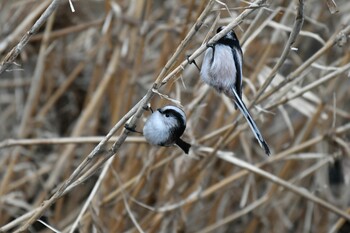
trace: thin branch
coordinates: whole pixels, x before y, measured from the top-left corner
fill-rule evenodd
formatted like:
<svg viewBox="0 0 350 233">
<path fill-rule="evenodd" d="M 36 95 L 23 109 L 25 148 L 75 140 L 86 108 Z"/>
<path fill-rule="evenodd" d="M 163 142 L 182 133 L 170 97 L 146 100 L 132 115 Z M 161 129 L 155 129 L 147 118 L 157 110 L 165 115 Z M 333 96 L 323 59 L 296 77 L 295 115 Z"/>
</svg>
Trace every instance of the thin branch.
<svg viewBox="0 0 350 233">
<path fill-rule="evenodd" d="M 301 30 L 304 20 L 304 2 L 303 0 L 299 0 L 299 2 L 297 14 L 292 31 L 291 32 L 280 58 L 265 81 L 263 85 L 259 90 L 254 99 L 250 104 L 249 107 L 254 106 L 254 105 L 258 100 L 263 93 L 271 83 L 278 71 L 282 66 L 287 58 L 288 54 L 289 54 L 294 43 Z"/>
<path fill-rule="evenodd" d="M 289 182 L 288 182 L 261 169 L 242 160 L 236 158 L 232 156 L 229 156 L 225 154 L 218 154 L 217 156 L 222 159 L 235 165 L 254 173 L 267 179 L 278 185 L 283 187 L 294 193 L 295 193 L 307 199 L 308 200 L 313 202 L 342 217 L 350 221 L 350 214 L 349 214 L 335 206 L 324 200 L 314 195 L 308 191 L 304 188 L 298 187 Z"/>
<path fill-rule="evenodd" d="M 40 28 L 47 20 L 50 16 L 59 6 L 63 1 L 64 0 L 53 0 L 49 6 L 35 23 L 29 31 L 24 35 L 20 41 L 6 56 L 2 61 L 0 64 L 0 75 L 14 62 L 17 57 L 22 51 L 30 39 L 32 35 L 36 33 Z"/>
<path fill-rule="evenodd" d="M 106 137 L 102 136 L 91 136 L 87 137 L 71 137 L 49 138 L 45 138 L 23 139 L 7 139 L 1 142 L 0 143 L 0 149 L 5 148 L 17 146 L 22 146 L 45 145 L 50 145 L 73 144 L 91 144 L 98 143 L 104 139 Z M 143 136 L 131 136 L 126 139 L 126 142 L 134 143 L 138 142 L 142 142 L 144 143 L 146 142 Z M 120 138 L 116 136 L 109 138 L 109 140 L 111 143 L 116 141 Z"/>
<path fill-rule="evenodd" d="M 140 225 L 137 221 L 134 215 L 131 210 L 127 200 L 125 190 L 122 189 L 121 193 L 124 204 L 130 218 L 139 232 L 141 233 L 145 233 L 144 232 Z M 123 184 L 118 174 L 113 170 L 113 173 L 117 180 L 120 187 L 123 187 Z"/>
<path fill-rule="evenodd" d="M 333 34 L 331 38 L 326 42 L 326 44 L 307 60 L 301 65 L 293 72 L 289 75 L 283 81 L 260 97 L 259 102 L 263 101 L 274 93 L 275 93 L 283 87 L 285 86 L 286 91 L 290 90 L 294 85 L 293 81 L 295 81 L 298 76 L 307 68 L 309 67 L 319 58 L 332 47 L 339 42 L 350 33 L 350 26 L 347 26 L 346 28 L 337 33 Z M 289 87 L 285 85 L 289 83 Z"/>
<path fill-rule="evenodd" d="M 76 229 L 78 226 L 78 225 L 84 214 L 90 205 L 90 204 L 92 201 L 92 200 L 97 193 L 101 185 L 101 184 L 105 177 L 107 173 L 110 166 L 114 160 L 115 157 L 111 157 L 104 165 L 104 166 L 100 175 L 97 181 L 94 186 L 94 187 L 90 193 L 78 215 L 74 222 L 69 231 L 69 233 L 73 233 Z"/>
<path fill-rule="evenodd" d="M 282 99 L 275 103 L 271 105 L 266 107 L 267 111 L 268 110 L 272 109 L 279 105 L 283 104 L 292 100 L 302 95 L 316 87 L 328 81 L 337 77 L 339 77 L 339 75 L 349 70 L 350 68 L 350 63 L 346 65 L 345 65 L 342 67 L 317 80 L 303 87 L 298 91 L 289 95 L 285 95 Z"/>
</svg>

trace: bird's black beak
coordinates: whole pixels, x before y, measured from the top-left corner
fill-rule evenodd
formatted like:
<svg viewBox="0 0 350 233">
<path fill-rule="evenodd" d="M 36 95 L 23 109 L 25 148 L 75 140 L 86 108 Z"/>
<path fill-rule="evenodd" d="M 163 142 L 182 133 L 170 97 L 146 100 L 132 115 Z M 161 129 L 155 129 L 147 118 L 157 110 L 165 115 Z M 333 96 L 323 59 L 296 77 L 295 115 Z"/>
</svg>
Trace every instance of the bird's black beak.
<svg viewBox="0 0 350 233">
<path fill-rule="evenodd" d="M 218 33 L 224 29 L 224 26 L 221 26 L 217 28 L 217 32 L 215 33 Z"/>
</svg>

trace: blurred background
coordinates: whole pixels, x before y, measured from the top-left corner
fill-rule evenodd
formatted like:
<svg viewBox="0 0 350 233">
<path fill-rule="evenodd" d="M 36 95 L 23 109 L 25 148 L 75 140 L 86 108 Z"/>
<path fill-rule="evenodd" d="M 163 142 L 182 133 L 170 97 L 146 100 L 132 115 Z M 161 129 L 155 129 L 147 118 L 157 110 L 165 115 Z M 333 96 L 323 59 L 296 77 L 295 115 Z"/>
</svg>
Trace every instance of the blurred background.
<svg viewBox="0 0 350 233">
<path fill-rule="evenodd" d="M 300 1 L 268 1 L 253 11 L 235 30 L 244 51 L 244 103 L 256 102 L 250 109 L 273 154 L 268 158 L 259 146 L 248 126 L 230 100 L 207 87 L 200 79 L 200 73 L 194 65 L 187 66 L 158 91 L 169 98 L 155 94 L 151 101 L 153 110 L 168 104 L 181 106 L 187 114 L 187 128 L 182 138 L 193 145 L 190 154 L 186 155 L 177 147 L 158 148 L 150 145 L 138 134 L 131 134 L 118 151 L 103 177 L 96 183 L 102 173 L 102 166 L 93 168 L 94 174 L 54 203 L 41 217 L 42 221 L 62 232 L 70 232 L 73 222 L 79 219 L 78 232 L 350 232 L 350 223 L 341 219 L 337 214 L 254 173 L 249 172 L 217 156 L 219 153 L 241 159 L 295 185 L 301 190 L 306 190 L 350 214 L 350 128 L 349 124 L 350 112 L 349 72 L 350 68 L 350 2 L 346 0 L 309 0 L 304 3 L 304 24 L 287 57 L 274 73 L 295 23 Z M 137 0 L 86 0 L 72 2 L 76 12 L 71 11 L 68 1 L 64 1 L 32 38 L 8 70 L 0 75 L 0 228 L 9 233 L 26 221 L 19 218 L 34 209 L 51 196 L 102 139 L 111 129 L 147 92 L 209 2 L 194 0 Z M 21 0 L 17 1 L 1 0 L 0 5 L 0 60 L 15 46 L 52 1 Z M 177 67 L 213 36 L 218 26 L 227 25 L 250 6 L 248 1 L 215 1 L 203 24 L 185 47 L 169 71 Z M 53 232 L 38 221 L 29 227 L 28 232 Z M 257 94 L 264 83 L 270 76 L 274 77 L 266 90 L 257 99 Z M 146 111 L 135 128 L 141 132 L 145 120 L 151 113 Z M 81 211 L 89 196 L 92 198 L 86 210 Z M 195 60 L 200 66 L 203 54 Z M 122 126 L 115 137 L 122 132 Z"/>
</svg>

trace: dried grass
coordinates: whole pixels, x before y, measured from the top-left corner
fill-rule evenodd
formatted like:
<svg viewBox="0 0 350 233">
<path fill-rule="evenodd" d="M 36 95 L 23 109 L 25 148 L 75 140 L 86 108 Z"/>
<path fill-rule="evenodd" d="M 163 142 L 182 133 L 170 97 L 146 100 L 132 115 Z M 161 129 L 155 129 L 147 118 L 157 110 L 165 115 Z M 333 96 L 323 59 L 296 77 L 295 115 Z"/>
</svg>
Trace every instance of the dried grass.
<svg viewBox="0 0 350 233">
<path fill-rule="evenodd" d="M 350 232 L 350 123 L 349 91 L 350 53 L 350 4 L 347 0 L 307 1 L 257 1 L 253 4 L 237 1 L 78 1 L 0 1 L 0 101 L 0 231 L 65 232 L 146 232 Z M 198 69 L 188 63 L 194 59 L 199 63 L 208 41 L 215 41 L 232 28 L 236 29 L 244 51 L 244 98 L 272 151 L 272 157 L 266 157 L 245 122 L 227 98 L 217 94 L 200 81 Z M 148 145 L 143 138 L 122 129 L 125 122 L 140 131 L 148 114 L 143 108 L 150 102 L 154 109 L 170 103 L 183 106 L 188 118 L 187 128 L 184 137 L 194 147 L 188 157 L 175 147 L 159 148 Z M 212 35 L 218 25 L 229 25 L 220 34 Z"/>
</svg>

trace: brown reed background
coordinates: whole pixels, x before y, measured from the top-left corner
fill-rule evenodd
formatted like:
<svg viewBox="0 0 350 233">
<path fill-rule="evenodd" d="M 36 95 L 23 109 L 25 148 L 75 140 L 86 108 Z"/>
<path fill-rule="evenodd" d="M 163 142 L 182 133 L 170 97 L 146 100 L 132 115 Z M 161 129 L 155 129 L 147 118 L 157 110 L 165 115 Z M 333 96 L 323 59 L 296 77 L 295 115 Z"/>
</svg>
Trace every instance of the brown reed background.
<svg viewBox="0 0 350 233">
<path fill-rule="evenodd" d="M 52 232 L 51 227 L 59 232 L 180 232 L 350 232 L 349 216 L 350 212 L 350 124 L 350 93 L 349 89 L 350 51 L 350 2 L 346 0 L 272 1 L 259 1 L 259 8 L 244 1 L 157 1 L 87 0 L 72 2 L 76 12 L 72 12 L 68 1 L 63 1 L 28 42 L 17 58 L 0 75 L 0 232 L 12 232 L 22 226 L 19 231 L 32 232 Z M 235 29 L 244 50 L 244 100 L 248 106 L 254 100 L 251 112 L 273 153 L 268 158 L 257 143 L 246 123 L 234 109 L 233 103 L 203 84 L 194 65 L 187 65 L 186 56 L 204 51 L 205 44 L 219 25 L 227 25 L 247 10 L 252 10 Z M 193 145 L 190 155 L 184 155 L 178 147 L 158 148 L 148 145 L 141 136 L 122 131 L 130 109 L 143 109 L 138 102 L 147 94 L 154 109 L 169 104 L 183 106 L 188 118 L 184 139 Z M 7 60 L 12 50 L 52 1 L 5 1 L 0 1 L 0 53 L 2 62 Z M 155 88 L 153 96 L 149 94 L 151 89 L 162 70 L 168 74 L 175 69 L 179 70 L 168 78 L 161 89 Z M 102 149 L 96 146 L 118 121 L 118 131 Z M 187 43 L 180 44 L 195 23 L 199 26 Z M 149 112 L 144 112 L 135 128 L 140 131 Z M 297 38 L 289 50 L 288 39 L 292 30 Z M 197 21 L 205 8 L 208 12 L 202 25 Z M 88 166 L 78 167 L 91 152 L 93 156 L 87 162 Z M 267 78 L 271 80 L 265 92 L 259 93 Z M 129 137 L 125 140 L 112 146 L 121 134 Z M 175 51 L 179 51 L 176 61 L 168 63 Z M 303 4 L 303 24 L 297 16 Z M 105 162 L 113 152 L 118 149 L 113 158 Z M 284 60 L 282 56 L 284 50 L 289 52 Z M 202 55 L 195 59 L 200 65 Z M 302 26 L 300 34 L 296 26 Z"/>
</svg>

